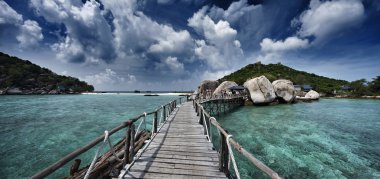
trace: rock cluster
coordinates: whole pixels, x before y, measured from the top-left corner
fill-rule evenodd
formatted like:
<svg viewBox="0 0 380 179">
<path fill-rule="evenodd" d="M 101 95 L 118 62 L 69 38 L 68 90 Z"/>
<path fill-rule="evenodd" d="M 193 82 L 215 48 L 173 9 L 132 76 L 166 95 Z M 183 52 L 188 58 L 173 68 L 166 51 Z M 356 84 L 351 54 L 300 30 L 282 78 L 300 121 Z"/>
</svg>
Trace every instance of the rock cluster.
<svg viewBox="0 0 380 179">
<path fill-rule="evenodd" d="M 319 99 L 320 95 L 319 93 L 313 90 L 310 90 L 305 96 L 305 98 L 309 98 L 310 99 L 315 100 Z"/>
<path fill-rule="evenodd" d="M 213 93 L 213 95 L 221 95 L 223 91 L 227 92 L 231 90 L 228 89 L 235 86 L 238 86 L 237 83 L 236 83 L 232 81 L 225 81 L 223 82 L 217 87 Z"/>
<path fill-rule="evenodd" d="M 282 80 L 277 80 L 272 82 L 273 87 L 276 95 L 280 102 L 290 103 L 294 101 L 295 97 L 295 90 L 294 86 L 292 82 L 288 80 L 280 79 Z"/>
<path fill-rule="evenodd" d="M 259 76 L 261 77 L 254 78 L 249 80 L 245 82 L 243 86 L 248 89 L 249 94 L 251 99 L 254 104 L 262 104 L 271 103 L 276 97 L 273 86 L 268 79 L 264 76 Z"/>
<path fill-rule="evenodd" d="M 79 92 L 75 92 L 71 89 L 70 89 L 67 91 L 61 91 L 56 89 L 48 88 L 37 88 L 29 89 L 14 87 L 10 87 L 12 88 L 8 88 L 0 89 L 0 95 L 27 95 L 48 94 L 76 94 Z"/>
<path fill-rule="evenodd" d="M 206 98 L 207 96 L 211 96 L 212 94 L 219 85 L 219 82 L 217 81 L 208 80 L 204 80 L 204 82 L 203 80 L 198 88 L 198 93 L 202 98 Z"/>
<path fill-rule="evenodd" d="M 320 95 L 315 91 L 311 90 L 303 97 L 296 96 L 296 90 L 294 86 L 292 81 L 283 79 L 273 81 L 272 84 L 265 76 L 261 76 L 251 79 L 247 80 L 243 85 L 245 87 L 248 94 L 248 102 L 258 105 L 262 104 L 279 103 L 277 102 L 286 103 L 292 103 L 296 101 L 296 99 L 306 101 L 315 100 L 319 99 Z M 223 91 L 228 92 L 230 88 L 234 86 L 238 86 L 236 82 L 230 81 L 224 81 L 219 85 L 218 81 L 204 80 L 200 85 L 197 90 L 192 95 L 203 98 L 210 97 L 212 93 L 212 95 L 220 95 Z"/>
</svg>

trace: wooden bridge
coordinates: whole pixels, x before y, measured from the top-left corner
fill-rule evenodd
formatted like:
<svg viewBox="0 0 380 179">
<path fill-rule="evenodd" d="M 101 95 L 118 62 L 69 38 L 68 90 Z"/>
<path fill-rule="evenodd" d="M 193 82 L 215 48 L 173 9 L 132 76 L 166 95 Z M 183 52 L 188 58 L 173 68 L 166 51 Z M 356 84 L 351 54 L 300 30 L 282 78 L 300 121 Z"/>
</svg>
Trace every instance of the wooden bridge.
<svg viewBox="0 0 380 179">
<path fill-rule="evenodd" d="M 197 116 L 193 109 L 193 106 L 191 102 L 186 102 L 178 109 L 174 113 L 167 121 L 155 137 L 153 138 L 151 143 L 138 159 L 132 164 L 128 172 L 121 174 L 121 177 L 128 178 L 209 178 L 226 178 L 226 175 L 218 169 L 218 155 L 217 151 L 213 150 L 213 145 L 209 142 L 202 126 L 198 122 Z"/>
<path fill-rule="evenodd" d="M 281 178 L 278 174 L 257 159 L 236 142 L 233 138 L 205 109 L 198 101 L 186 102 L 180 98 L 160 107 L 154 111 L 137 116 L 123 123 L 86 145 L 69 154 L 53 164 L 31 177 L 32 178 L 44 178 L 74 159 L 103 141 L 96 154 L 91 164 L 79 170 L 80 160 L 77 159 L 71 167 L 69 178 L 101 178 L 105 177 L 120 178 L 231 178 L 230 172 L 233 171 L 236 178 L 240 178 L 239 171 L 232 150 L 237 151 L 255 166 L 272 178 L 277 179 Z M 112 147 L 110 140 L 111 135 L 121 130 L 126 128 L 126 136 L 119 142 Z M 147 135 L 145 135 L 139 130 L 143 123 L 146 125 L 147 116 L 152 116 L 152 131 Z M 219 135 L 219 147 L 217 151 L 212 144 L 212 130 L 216 130 Z M 100 157 L 98 155 L 102 149 L 108 142 L 111 149 Z M 136 130 L 134 123 L 140 121 Z M 139 136 L 139 141 L 134 139 Z M 142 136 L 148 136 L 148 138 L 140 137 Z"/>
</svg>

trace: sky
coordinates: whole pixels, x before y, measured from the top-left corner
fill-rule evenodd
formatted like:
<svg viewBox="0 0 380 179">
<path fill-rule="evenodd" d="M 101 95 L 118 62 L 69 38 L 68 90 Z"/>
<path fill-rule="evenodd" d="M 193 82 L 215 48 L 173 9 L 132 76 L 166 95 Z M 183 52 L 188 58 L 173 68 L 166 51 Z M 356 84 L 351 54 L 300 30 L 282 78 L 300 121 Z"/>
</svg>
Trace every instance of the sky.
<svg viewBox="0 0 380 179">
<path fill-rule="evenodd" d="M 205 0 L 50 0 L 0 0 L 0 51 L 21 58 L 50 69 L 58 74 L 76 77 L 95 86 L 95 90 L 194 90 L 203 79 L 216 80 L 251 63 L 260 62 L 265 64 L 272 63 L 281 63 L 296 69 L 324 76 L 351 81 L 363 78 L 369 80 L 380 75 L 380 0 L 332 0 L 328 1 L 312 0 L 294 0 L 290 1 L 276 0 L 245 0 L 239 1 Z"/>
</svg>

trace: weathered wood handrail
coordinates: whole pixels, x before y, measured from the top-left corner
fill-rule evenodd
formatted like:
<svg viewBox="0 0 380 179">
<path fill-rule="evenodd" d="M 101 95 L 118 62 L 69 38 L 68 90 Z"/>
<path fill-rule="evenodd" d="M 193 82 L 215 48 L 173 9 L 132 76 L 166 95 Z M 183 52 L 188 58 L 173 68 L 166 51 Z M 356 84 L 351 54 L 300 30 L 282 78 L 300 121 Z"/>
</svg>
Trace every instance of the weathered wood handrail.
<svg viewBox="0 0 380 179">
<path fill-rule="evenodd" d="M 80 148 L 77 149 L 49 166 L 30 177 L 32 179 L 38 179 L 43 178 L 49 175 L 66 164 L 70 161 L 92 148 L 104 140 L 105 136 L 105 134 L 103 134 L 98 137 L 89 143 Z M 146 116 L 145 115 L 144 113 L 143 113 L 124 122 L 120 125 L 114 128 L 110 131 L 109 132 L 109 136 L 119 131 L 120 130 L 128 127 L 130 129 L 131 125 L 142 117 Z M 171 107 L 173 109 L 170 109 L 168 114 L 169 114 L 173 111 L 177 104 L 177 99 L 176 99 L 162 106 L 151 112 L 146 113 L 146 115 L 152 115 L 153 113 L 156 117 L 157 116 L 157 112 L 163 108 L 164 112 L 165 113 L 164 118 L 166 118 L 166 112 L 165 108 Z M 123 162 L 123 165 L 130 162 L 129 147 L 127 146 L 134 146 L 130 144 L 130 141 L 131 134 L 130 130 L 127 131 L 127 135 L 126 137 L 128 138 L 126 143 L 127 147 L 125 151 L 126 156 L 125 159 L 126 162 Z M 153 131 L 157 132 L 157 125 L 152 124 L 154 128 Z M 183 100 L 180 100 L 180 105 L 182 101 Z M 178 99 L 185 98 L 183 97 L 182 97 Z M 153 119 L 156 120 L 158 119 Z"/>
<path fill-rule="evenodd" d="M 220 140 L 220 155 L 219 162 L 220 170 L 228 174 L 228 150 L 226 146 L 226 137 L 230 134 L 217 122 L 215 118 L 211 116 L 208 112 L 203 109 L 201 104 L 198 102 L 193 100 L 193 103 L 195 110 L 198 114 L 202 112 L 201 119 L 204 114 L 206 121 L 207 121 L 208 120 L 209 125 L 211 124 L 217 128 L 219 132 L 221 137 Z M 234 149 L 235 149 L 246 158 L 254 165 L 273 179 L 281 179 L 281 178 L 278 174 L 255 157 L 249 152 L 245 149 L 236 141 L 232 138 L 231 139 L 230 137 L 229 142 Z M 206 125 L 208 125 L 207 122 L 204 124 L 202 121 L 202 125 L 206 128 L 204 125 Z M 208 127 L 211 131 L 211 126 Z M 210 132 L 208 134 L 212 135 Z M 210 138 L 210 136 L 207 137 Z"/>
<path fill-rule="evenodd" d="M 219 96 L 221 95 L 216 96 L 212 96 L 208 98 L 198 98 L 198 102 L 201 104 L 205 102 L 211 101 L 214 100 L 227 99 L 242 98 L 246 97 L 248 95 L 246 94 L 231 94 L 233 95 Z"/>
</svg>

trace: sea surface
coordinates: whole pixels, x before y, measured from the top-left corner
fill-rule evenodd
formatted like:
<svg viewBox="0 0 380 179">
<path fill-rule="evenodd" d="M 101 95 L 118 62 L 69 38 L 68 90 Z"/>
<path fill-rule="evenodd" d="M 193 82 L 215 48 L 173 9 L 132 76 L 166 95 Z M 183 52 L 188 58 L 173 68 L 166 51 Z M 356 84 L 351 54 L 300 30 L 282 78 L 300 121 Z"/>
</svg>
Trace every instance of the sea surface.
<svg viewBox="0 0 380 179">
<path fill-rule="evenodd" d="M 258 107 L 250 106 L 239 108 L 216 118 L 233 136 L 241 145 L 282 176 L 288 178 L 380 178 L 380 100 L 323 99 L 317 102 L 287 105 L 267 106 Z M 142 113 L 151 111 L 180 96 L 162 96 L 147 97 L 139 95 L 121 94 L 96 95 L 92 94 L 80 95 L 18 96 L 0 96 L 0 178 L 27 178 L 69 153 L 100 135 L 107 129 L 111 129 L 126 120 Z M 235 153 L 242 178 L 268 178 L 236 152 Z M 58 178 L 68 174 L 71 163 L 53 174 L 48 178 Z M 97 147 L 80 156 L 84 163 L 90 163 Z M 116 143 L 125 130 L 111 137 L 112 143 Z M 217 135 L 213 127 L 214 139 L 217 147 Z"/>
<path fill-rule="evenodd" d="M 139 95 L 120 93 L 121 94 L 105 94 L 65 95 L 38 95 L 0 96 L 0 178 L 28 178 L 37 172 L 55 162 L 67 154 L 84 145 L 103 134 L 105 130 L 109 130 L 119 125 L 128 119 L 146 112 L 151 112 L 162 105 L 180 97 L 178 95 L 174 96 L 167 95 L 155 96 L 150 97 Z M 97 146 L 79 157 L 82 161 L 82 165 L 90 163 L 98 147 Z M 61 178 L 69 173 L 70 162 L 66 167 L 59 170 L 47 178 Z M 110 138 L 114 145 L 126 131 L 122 130 Z"/>
<path fill-rule="evenodd" d="M 256 157 L 285 178 L 325 178 L 330 179 L 341 178 L 364 179 L 380 179 L 380 100 L 344 99 L 322 99 L 317 102 L 307 103 L 299 103 L 291 105 L 262 106 L 258 107 L 252 106 L 245 106 L 217 118 L 224 128 L 228 130 L 239 143 Z M 268 178 L 235 151 L 237 162 L 242 178 Z M 214 127 L 214 143 L 218 145 L 216 141 L 218 136 Z"/>
</svg>

